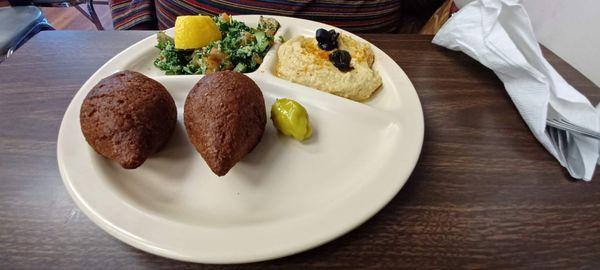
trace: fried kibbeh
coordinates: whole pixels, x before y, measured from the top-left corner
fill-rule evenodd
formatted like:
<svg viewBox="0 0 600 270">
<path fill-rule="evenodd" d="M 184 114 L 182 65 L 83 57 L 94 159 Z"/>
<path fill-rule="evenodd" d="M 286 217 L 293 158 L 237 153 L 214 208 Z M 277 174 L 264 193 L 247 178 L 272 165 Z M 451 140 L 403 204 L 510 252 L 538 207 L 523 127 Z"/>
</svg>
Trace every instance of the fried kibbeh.
<svg viewBox="0 0 600 270">
<path fill-rule="evenodd" d="M 103 79 L 93 87 L 84 100 L 80 110 L 80 122 L 83 135 L 90 146 L 99 154 L 118 163 L 125 169 L 131 169 L 139 167 L 150 155 L 158 151 L 171 137 L 177 122 L 177 112 L 175 102 L 165 87 L 158 82 L 142 74 L 132 71 L 120 71 Z"/>
<path fill-rule="evenodd" d="M 266 122 L 266 112 L 264 99 L 260 89 L 253 80 L 241 73 L 230 71 L 221 71 L 203 77 L 191 90 L 187 96 L 184 108 L 184 121 L 189 139 L 214 173 L 219 176 L 227 174 L 229 170 L 255 147 L 260 141 L 264 133 Z"/>
</svg>

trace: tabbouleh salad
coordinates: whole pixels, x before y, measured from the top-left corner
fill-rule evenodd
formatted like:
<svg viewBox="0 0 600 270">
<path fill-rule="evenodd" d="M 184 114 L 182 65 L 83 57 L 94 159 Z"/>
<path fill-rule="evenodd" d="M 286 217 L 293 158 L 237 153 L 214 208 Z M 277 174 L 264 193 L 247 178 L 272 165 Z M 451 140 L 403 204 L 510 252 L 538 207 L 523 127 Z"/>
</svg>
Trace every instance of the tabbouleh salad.
<svg viewBox="0 0 600 270">
<path fill-rule="evenodd" d="M 222 39 L 214 41 L 202 48 L 193 50 L 179 50 L 175 48 L 174 40 L 162 31 L 157 34 L 158 43 L 156 47 L 160 50 L 159 56 L 154 60 L 154 65 L 169 75 L 182 74 L 208 74 L 222 70 L 232 70 L 240 72 L 252 72 L 258 68 L 267 52 L 274 43 L 274 35 L 280 24 L 273 18 L 261 17 L 257 28 L 252 28 L 239 21 L 234 20 L 227 13 L 212 17 L 221 32 Z"/>
</svg>

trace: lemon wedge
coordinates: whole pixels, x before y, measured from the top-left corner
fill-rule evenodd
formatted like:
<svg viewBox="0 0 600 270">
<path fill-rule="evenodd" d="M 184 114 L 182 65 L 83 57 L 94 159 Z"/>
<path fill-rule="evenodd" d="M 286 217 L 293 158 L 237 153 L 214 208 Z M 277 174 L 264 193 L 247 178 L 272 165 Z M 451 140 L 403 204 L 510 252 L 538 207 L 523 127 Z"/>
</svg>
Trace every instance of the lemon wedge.
<svg viewBox="0 0 600 270">
<path fill-rule="evenodd" d="M 176 49 L 196 49 L 201 48 L 209 44 L 210 42 L 221 39 L 221 34 L 215 22 L 208 16 L 197 15 L 199 16 L 178 16 L 175 23 L 175 29 L 174 40 Z"/>
</svg>

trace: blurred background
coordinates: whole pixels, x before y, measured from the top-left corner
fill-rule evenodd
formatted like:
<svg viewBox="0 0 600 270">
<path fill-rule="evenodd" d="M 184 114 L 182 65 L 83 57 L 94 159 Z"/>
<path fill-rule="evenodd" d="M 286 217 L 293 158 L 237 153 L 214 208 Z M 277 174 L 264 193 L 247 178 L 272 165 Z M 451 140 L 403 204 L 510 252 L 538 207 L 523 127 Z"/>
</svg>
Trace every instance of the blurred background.
<svg viewBox="0 0 600 270">
<path fill-rule="evenodd" d="M 84 16 L 75 8 L 61 7 L 40 7 L 49 22 L 58 30 L 97 30 L 94 24 Z M 105 30 L 113 30 L 112 19 L 109 6 L 107 5 L 95 5 L 94 8 Z M 8 0 L 0 0 L 0 7 L 7 7 L 11 5 Z"/>
<path fill-rule="evenodd" d="M 596 15 L 600 8 L 600 0 L 521 0 L 531 18 L 534 30 L 539 41 L 582 73 L 596 84 L 600 86 L 600 32 L 597 28 L 600 23 L 600 16 Z M 398 0 L 399 5 L 394 7 L 400 15 L 399 27 L 390 31 L 396 33 L 417 33 L 434 34 L 437 28 L 441 26 L 445 20 L 442 13 L 451 13 L 462 6 L 473 0 L 448 0 L 412 0 L 404 1 Z M 112 9 L 106 4 L 93 4 L 99 22 L 104 30 L 123 29 L 152 29 L 170 27 L 171 19 L 167 18 L 165 23 L 160 19 L 167 16 L 158 16 L 158 24 L 149 25 L 138 25 L 132 28 L 130 24 L 121 23 L 123 9 L 137 10 L 128 15 L 133 17 L 138 16 L 144 2 L 152 3 L 145 8 L 156 14 L 154 0 L 111 0 Z M 84 13 L 90 14 L 88 9 L 84 3 L 78 9 L 71 7 L 40 7 L 50 24 L 57 30 L 98 30 L 98 28 L 90 19 L 85 17 Z M 178 0 L 156 0 L 156 7 L 170 9 L 164 3 L 176 3 Z M 18 0 L 0 0 L 0 7 L 7 7 L 14 3 L 23 2 Z M 438 21 L 427 31 L 422 31 L 423 27 L 428 20 Z M 205 1 L 195 0 L 200 7 L 211 1 Z M 113 25 L 113 18 L 118 18 L 118 22 Z M 54 0 L 41 0 L 41 2 Z"/>
</svg>

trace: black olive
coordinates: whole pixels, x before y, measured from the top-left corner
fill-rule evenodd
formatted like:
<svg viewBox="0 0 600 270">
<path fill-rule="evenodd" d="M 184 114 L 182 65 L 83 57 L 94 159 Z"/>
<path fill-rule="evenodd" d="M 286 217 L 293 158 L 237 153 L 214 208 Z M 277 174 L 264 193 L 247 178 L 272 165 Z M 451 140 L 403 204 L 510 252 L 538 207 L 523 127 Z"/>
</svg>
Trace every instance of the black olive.
<svg viewBox="0 0 600 270">
<path fill-rule="evenodd" d="M 336 68 L 337 67 L 340 71 L 345 72 L 349 71 L 353 69 L 350 65 L 351 60 L 351 56 L 350 53 L 344 50 L 337 50 L 335 51 L 329 55 L 329 59 L 333 64 Z"/>
<path fill-rule="evenodd" d="M 326 51 L 330 51 L 336 48 L 337 46 L 336 44 L 328 43 L 319 43 L 318 46 L 322 49 Z"/>
<path fill-rule="evenodd" d="M 330 37 L 332 41 L 336 41 L 337 43 L 337 39 L 339 35 L 339 33 L 338 33 L 333 29 L 332 29 L 328 31 L 330 35 Z"/>
<path fill-rule="evenodd" d="M 320 43 L 324 43 L 329 41 L 329 37 L 330 35 L 328 31 L 324 29 L 321 28 L 316 31 L 316 40 Z"/>
<path fill-rule="evenodd" d="M 318 43 L 318 46 L 322 49 L 328 51 L 332 50 L 338 47 L 338 38 L 339 34 L 334 31 L 333 29 L 328 31 L 324 29 L 321 28 L 316 31 L 316 39 Z"/>
</svg>

